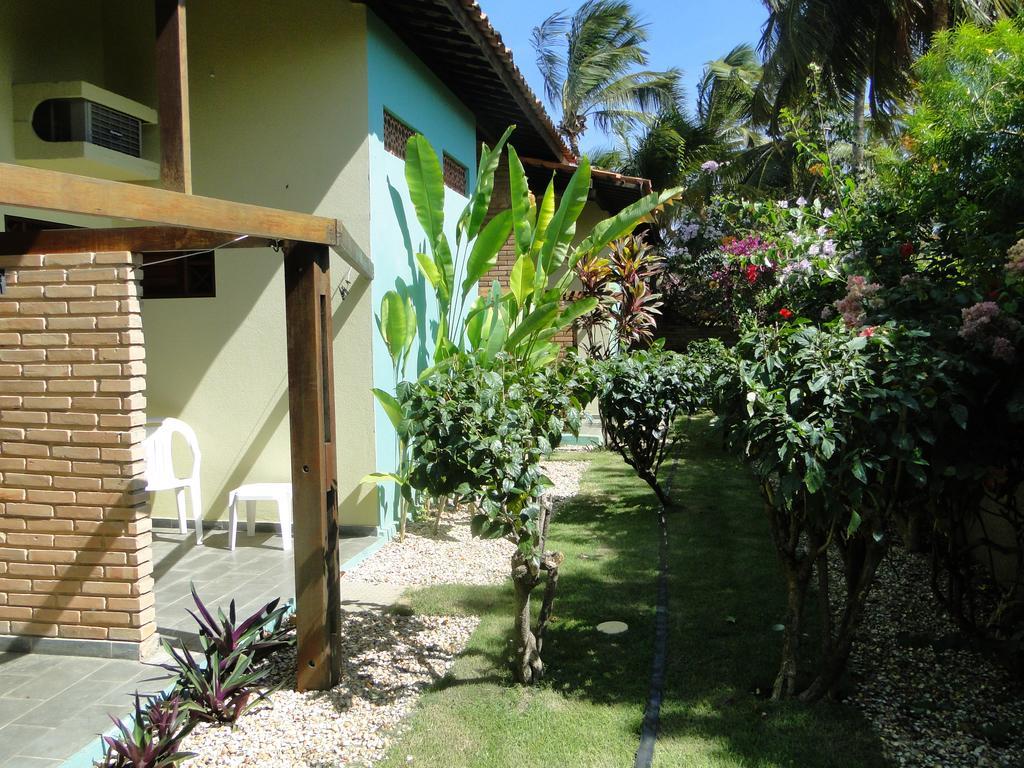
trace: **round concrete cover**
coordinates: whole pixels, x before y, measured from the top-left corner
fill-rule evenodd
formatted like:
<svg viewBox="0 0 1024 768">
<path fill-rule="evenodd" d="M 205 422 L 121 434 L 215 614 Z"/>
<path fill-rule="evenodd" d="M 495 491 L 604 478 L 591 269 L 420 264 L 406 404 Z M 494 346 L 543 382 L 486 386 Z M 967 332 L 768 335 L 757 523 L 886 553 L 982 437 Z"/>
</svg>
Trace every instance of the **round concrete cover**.
<svg viewBox="0 0 1024 768">
<path fill-rule="evenodd" d="M 628 626 L 626 623 L 619 621 L 607 621 L 597 625 L 596 630 L 608 635 L 616 635 L 624 633 L 628 630 Z"/>
</svg>

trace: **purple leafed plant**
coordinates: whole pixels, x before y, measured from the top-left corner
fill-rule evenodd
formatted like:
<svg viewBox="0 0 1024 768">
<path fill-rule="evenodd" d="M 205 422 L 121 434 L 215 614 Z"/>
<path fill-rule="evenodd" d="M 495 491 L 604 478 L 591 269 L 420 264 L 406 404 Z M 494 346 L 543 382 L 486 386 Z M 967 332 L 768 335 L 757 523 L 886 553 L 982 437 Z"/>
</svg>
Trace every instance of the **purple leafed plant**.
<svg viewBox="0 0 1024 768">
<path fill-rule="evenodd" d="M 169 698 L 156 697 L 149 699 L 144 704 L 136 692 L 134 712 L 129 725 L 123 720 L 113 720 L 119 731 L 119 736 L 102 736 L 105 751 L 104 757 L 93 764 L 99 768 L 173 768 L 194 755 L 179 750 L 180 743 L 194 726 L 189 716 L 190 705 L 176 696 Z"/>
<path fill-rule="evenodd" d="M 279 606 L 280 598 L 273 600 L 238 624 L 236 617 L 235 600 L 230 601 L 227 617 L 218 607 L 216 620 L 200 598 L 193 584 L 191 590 L 198 612 L 188 611 L 197 623 L 200 638 L 209 657 L 210 650 L 216 650 L 223 662 L 238 651 L 244 650 L 257 664 L 277 651 L 294 643 L 294 637 L 283 625 L 288 606 Z"/>
</svg>

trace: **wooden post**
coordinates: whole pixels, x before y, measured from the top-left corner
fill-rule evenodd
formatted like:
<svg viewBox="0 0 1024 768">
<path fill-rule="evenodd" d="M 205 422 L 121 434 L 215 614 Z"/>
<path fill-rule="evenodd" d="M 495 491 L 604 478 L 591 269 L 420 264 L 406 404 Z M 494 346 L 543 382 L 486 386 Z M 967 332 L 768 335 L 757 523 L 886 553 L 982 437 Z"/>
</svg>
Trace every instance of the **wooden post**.
<svg viewBox="0 0 1024 768">
<path fill-rule="evenodd" d="M 156 70 L 159 124 L 161 148 L 161 181 L 165 189 L 191 194 L 192 187 L 186 23 L 185 0 L 155 0 L 156 40 Z"/>
<path fill-rule="evenodd" d="M 340 682 L 340 577 L 339 568 L 332 340 L 332 312 L 328 246 L 290 242 L 285 245 L 285 272 L 288 378 L 292 468 L 294 553 L 298 647 L 297 690 L 325 690 Z"/>
</svg>

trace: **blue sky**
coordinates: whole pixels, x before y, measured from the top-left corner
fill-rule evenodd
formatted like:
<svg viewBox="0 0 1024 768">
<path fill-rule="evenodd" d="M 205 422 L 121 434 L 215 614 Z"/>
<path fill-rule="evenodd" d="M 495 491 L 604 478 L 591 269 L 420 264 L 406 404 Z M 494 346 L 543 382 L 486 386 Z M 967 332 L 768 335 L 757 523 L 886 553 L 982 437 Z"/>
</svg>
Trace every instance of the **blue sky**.
<svg viewBox="0 0 1024 768">
<path fill-rule="evenodd" d="M 694 89 L 705 62 L 720 57 L 741 41 L 756 44 L 766 13 L 761 0 L 633 0 L 634 7 L 650 24 L 648 48 L 653 69 L 664 69 L 674 66 L 683 70 L 687 98 L 692 103 Z M 542 82 L 534 60 L 530 39 L 532 28 L 553 12 L 564 9 L 574 10 L 582 0 L 480 0 L 481 5 L 506 43 L 514 52 L 516 62 L 539 97 L 544 98 Z M 608 142 L 599 133 L 592 130 L 583 138 L 584 149 L 598 147 Z"/>
</svg>

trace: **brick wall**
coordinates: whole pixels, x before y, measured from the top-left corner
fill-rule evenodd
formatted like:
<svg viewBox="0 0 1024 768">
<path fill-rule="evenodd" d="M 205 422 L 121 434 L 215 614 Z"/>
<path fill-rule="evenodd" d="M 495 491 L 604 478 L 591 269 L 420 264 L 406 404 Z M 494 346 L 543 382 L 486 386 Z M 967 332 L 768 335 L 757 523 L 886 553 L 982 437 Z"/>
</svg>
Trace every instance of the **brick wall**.
<svg viewBox="0 0 1024 768">
<path fill-rule="evenodd" d="M 141 655 L 155 639 L 150 519 L 144 505 L 142 447 L 145 432 L 145 363 L 139 296 L 140 258 L 127 253 L 0 256 L 0 268 L 6 271 L 7 289 L 0 297 L 0 636 L 18 635 L 76 640 L 84 653 L 103 655 Z"/>
</svg>

